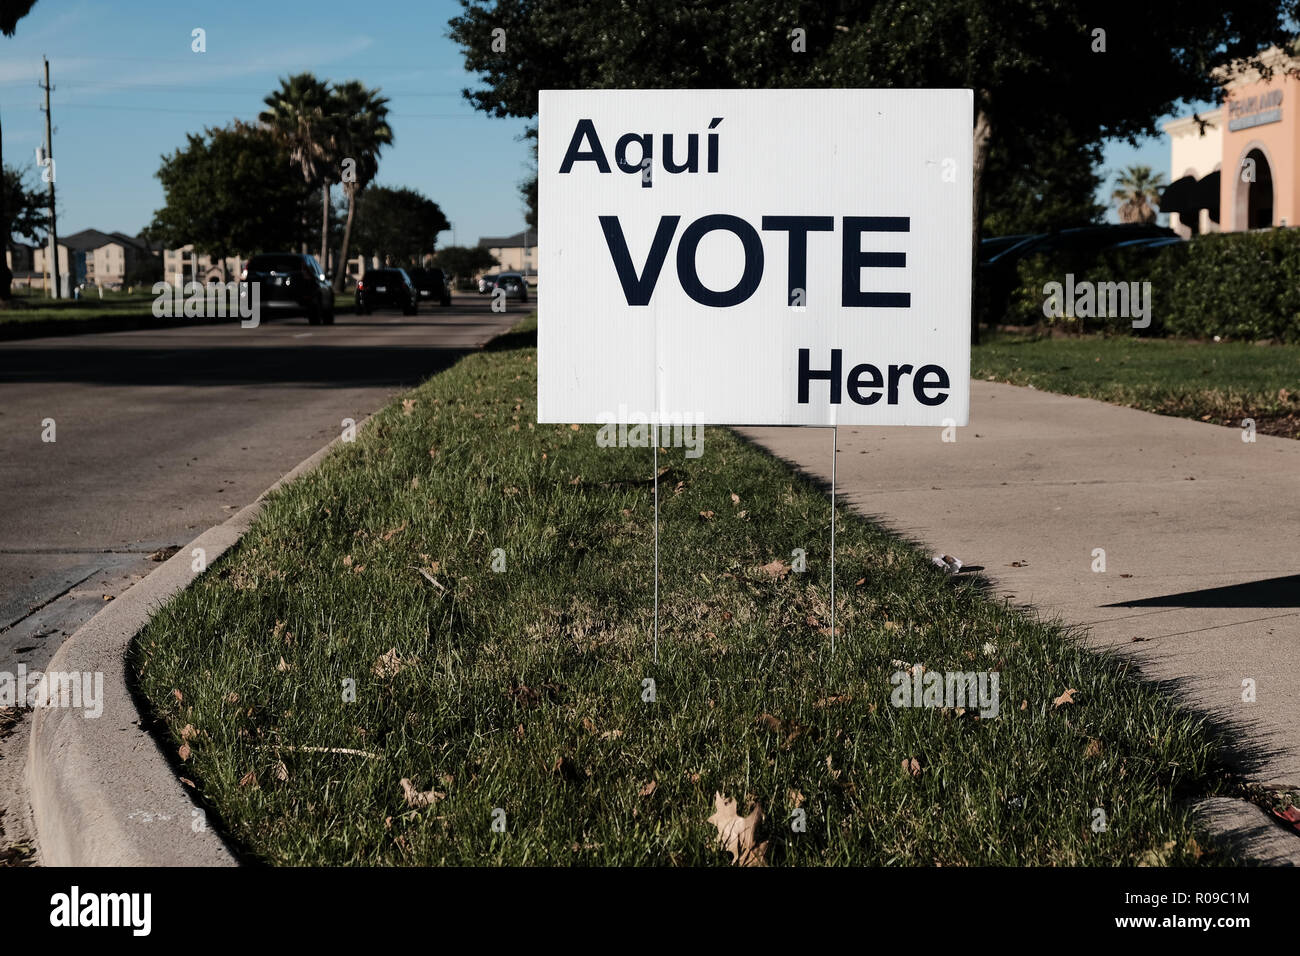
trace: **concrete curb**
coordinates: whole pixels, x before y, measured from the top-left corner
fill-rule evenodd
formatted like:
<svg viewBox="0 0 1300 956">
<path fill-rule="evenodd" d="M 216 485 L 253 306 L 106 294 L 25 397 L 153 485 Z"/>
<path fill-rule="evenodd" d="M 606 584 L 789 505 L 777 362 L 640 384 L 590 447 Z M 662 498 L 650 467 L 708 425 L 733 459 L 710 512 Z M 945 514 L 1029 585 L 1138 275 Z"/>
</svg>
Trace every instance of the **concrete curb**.
<svg viewBox="0 0 1300 956">
<path fill-rule="evenodd" d="M 128 683 L 126 656 L 130 643 L 155 611 L 194 580 L 192 550 L 203 547 L 208 567 L 239 540 L 262 509 L 267 495 L 315 467 L 341 439 L 337 438 L 300 463 L 226 522 L 209 529 L 116 599 L 70 636 L 51 659 L 46 673 L 103 673 L 102 715 L 88 719 L 80 707 L 37 707 L 34 711 L 25 777 L 43 865 L 49 866 L 238 866 L 238 861 L 178 779 L 166 755 L 145 728 Z"/>
</svg>

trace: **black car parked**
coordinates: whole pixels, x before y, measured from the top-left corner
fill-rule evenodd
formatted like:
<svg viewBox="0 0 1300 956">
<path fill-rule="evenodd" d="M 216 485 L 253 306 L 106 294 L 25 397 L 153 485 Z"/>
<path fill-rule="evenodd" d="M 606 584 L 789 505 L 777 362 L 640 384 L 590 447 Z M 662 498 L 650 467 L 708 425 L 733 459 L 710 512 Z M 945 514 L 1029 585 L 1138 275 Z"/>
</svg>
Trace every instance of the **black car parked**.
<svg viewBox="0 0 1300 956">
<path fill-rule="evenodd" d="M 1089 265 L 1105 250 L 1137 240 L 1177 239 L 1172 229 L 1152 223 L 1132 224 L 1096 224 L 1018 237 L 996 237 L 982 242 L 977 277 L 976 306 L 982 320 L 988 322 L 998 322 L 1007 309 L 1011 298 L 1020 282 L 1018 270 L 1021 261 L 1029 257 L 1043 255 L 1050 257 L 1066 272 Z M 995 244 L 991 250 L 985 243 Z"/>
<path fill-rule="evenodd" d="M 416 287 L 421 301 L 437 299 L 440 305 L 445 307 L 451 305 L 451 292 L 449 283 L 443 271 L 438 268 L 425 268 L 407 270 Z"/>
<path fill-rule="evenodd" d="M 356 301 L 358 314 L 367 314 L 377 308 L 399 308 L 407 315 L 414 315 L 418 313 L 419 293 L 407 272 L 400 268 L 369 269 L 357 282 Z"/>
<path fill-rule="evenodd" d="M 305 315 L 310 324 L 334 324 L 334 292 L 318 262 L 310 255 L 290 253 L 255 254 L 248 261 L 240 276 L 241 281 L 258 284 L 260 308 L 268 313 Z"/>
</svg>

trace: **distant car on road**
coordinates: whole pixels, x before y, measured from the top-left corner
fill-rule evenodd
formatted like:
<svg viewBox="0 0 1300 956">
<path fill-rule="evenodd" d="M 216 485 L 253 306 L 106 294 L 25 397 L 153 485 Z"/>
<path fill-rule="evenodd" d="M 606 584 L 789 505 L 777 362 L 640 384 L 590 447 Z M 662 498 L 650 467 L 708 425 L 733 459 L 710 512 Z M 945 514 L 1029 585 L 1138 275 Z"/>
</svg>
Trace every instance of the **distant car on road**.
<svg viewBox="0 0 1300 956">
<path fill-rule="evenodd" d="M 241 281 L 258 284 L 260 308 L 269 313 L 306 315 L 309 324 L 334 324 L 334 292 L 314 256 L 294 253 L 265 253 L 252 256 L 240 274 Z"/>
<path fill-rule="evenodd" d="M 478 280 L 478 288 L 479 294 L 488 294 L 492 289 L 494 283 L 498 276 L 495 273 L 482 275 Z"/>
<path fill-rule="evenodd" d="M 358 314 L 365 315 L 377 308 L 399 308 L 407 315 L 414 315 L 418 313 L 419 293 L 407 272 L 400 268 L 382 268 L 369 270 L 357 281 L 356 300 Z"/>
<path fill-rule="evenodd" d="M 503 290 L 507 299 L 512 299 L 522 302 L 528 302 L 527 284 L 525 278 L 519 273 L 500 273 L 495 279 L 492 286 L 494 296 L 497 289 Z"/>
<path fill-rule="evenodd" d="M 443 271 L 437 267 L 428 269 L 412 269 L 407 271 L 416 287 L 420 300 L 428 300 L 437 299 L 440 305 L 445 307 L 451 305 L 451 292 L 450 285 Z"/>
</svg>

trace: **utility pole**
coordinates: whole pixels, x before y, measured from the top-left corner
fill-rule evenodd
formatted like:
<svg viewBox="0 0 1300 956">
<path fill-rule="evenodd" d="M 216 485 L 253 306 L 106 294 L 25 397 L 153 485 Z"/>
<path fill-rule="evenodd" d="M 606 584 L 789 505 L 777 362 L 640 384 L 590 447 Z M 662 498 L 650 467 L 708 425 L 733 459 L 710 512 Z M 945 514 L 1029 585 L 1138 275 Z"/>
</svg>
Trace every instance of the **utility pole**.
<svg viewBox="0 0 1300 956">
<path fill-rule="evenodd" d="M 42 87 L 45 93 L 45 158 L 48 165 L 44 174 L 48 180 L 50 221 L 49 230 L 49 254 L 53 291 L 53 298 L 61 298 L 58 251 L 57 228 L 56 224 L 55 167 L 52 151 L 52 123 L 51 119 L 49 66 L 48 59 L 43 57 L 44 63 L 44 83 Z"/>
</svg>

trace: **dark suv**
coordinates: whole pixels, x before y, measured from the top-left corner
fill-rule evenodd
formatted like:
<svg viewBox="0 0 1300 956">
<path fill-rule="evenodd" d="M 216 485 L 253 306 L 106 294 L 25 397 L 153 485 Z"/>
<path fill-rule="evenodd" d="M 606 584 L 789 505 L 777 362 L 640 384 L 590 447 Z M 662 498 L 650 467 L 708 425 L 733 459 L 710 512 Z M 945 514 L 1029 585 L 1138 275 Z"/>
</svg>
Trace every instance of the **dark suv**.
<svg viewBox="0 0 1300 956">
<path fill-rule="evenodd" d="M 512 299 L 522 302 L 528 302 L 527 281 L 521 274 L 513 272 L 505 272 L 498 275 L 494 281 L 492 288 L 494 297 L 497 290 L 501 290 L 507 299 Z"/>
<path fill-rule="evenodd" d="M 334 293 L 317 261 L 312 255 L 288 253 L 255 254 L 248 261 L 240 276 L 241 281 L 258 284 L 260 307 L 268 313 L 293 314 L 305 315 L 310 324 L 334 324 Z"/>
<path fill-rule="evenodd" d="M 400 308 L 407 315 L 414 315 L 418 313 L 419 293 L 406 271 L 400 268 L 380 268 L 368 270 L 357 282 L 356 293 L 357 313 L 363 315 L 377 308 Z"/>
<path fill-rule="evenodd" d="M 451 293 L 449 283 L 443 271 L 438 268 L 418 268 L 407 271 L 416 287 L 421 301 L 436 299 L 440 305 L 445 307 L 451 305 Z"/>
</svg>

